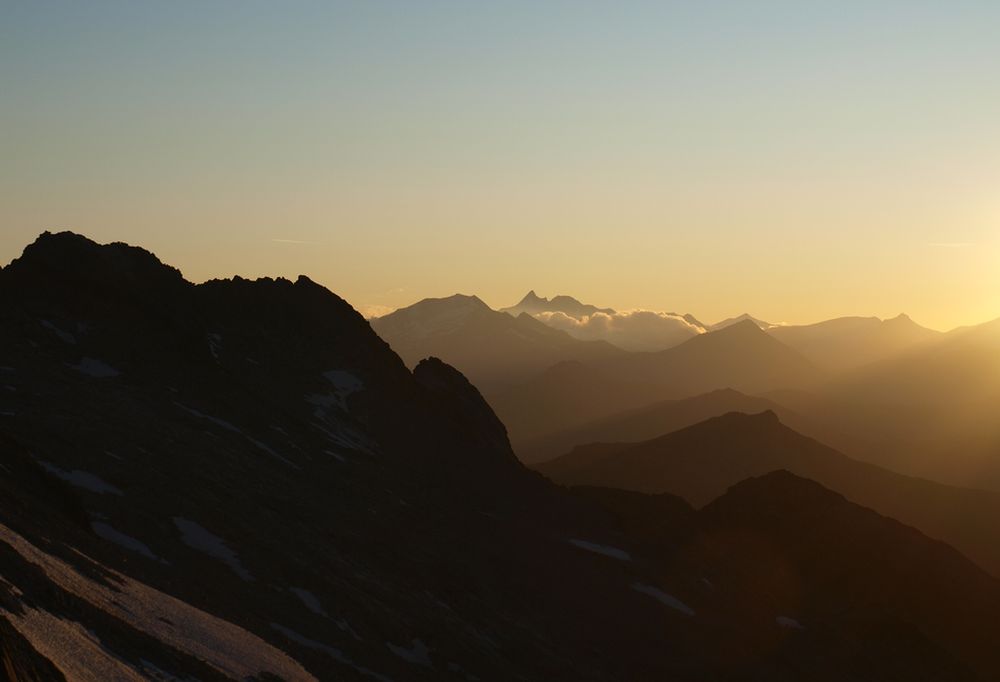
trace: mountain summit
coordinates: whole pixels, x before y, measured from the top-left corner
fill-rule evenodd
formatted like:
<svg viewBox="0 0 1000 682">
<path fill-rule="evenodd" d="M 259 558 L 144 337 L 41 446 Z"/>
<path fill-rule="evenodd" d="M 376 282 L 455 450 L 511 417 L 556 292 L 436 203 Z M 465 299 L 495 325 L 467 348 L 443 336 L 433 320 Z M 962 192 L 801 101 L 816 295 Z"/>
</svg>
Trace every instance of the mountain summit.
<svg viewBox="0 0 1000 682">
<path fill-rule="evenodd" d="M 547 312 L 558 312 L 578 319 L 598 313 L 604 313 L 610 315 L 614 315 L 616 311 L 610 308 L 600 308 L 589 304 L 585 304 L 570 296 L 564 295 L 558 295 L 550 299 L 537 296 L 534 290 L 530 290 L 518 304 L 499 310 L 515 316 L 525 313 L 532 315 Z"/>
</svg>

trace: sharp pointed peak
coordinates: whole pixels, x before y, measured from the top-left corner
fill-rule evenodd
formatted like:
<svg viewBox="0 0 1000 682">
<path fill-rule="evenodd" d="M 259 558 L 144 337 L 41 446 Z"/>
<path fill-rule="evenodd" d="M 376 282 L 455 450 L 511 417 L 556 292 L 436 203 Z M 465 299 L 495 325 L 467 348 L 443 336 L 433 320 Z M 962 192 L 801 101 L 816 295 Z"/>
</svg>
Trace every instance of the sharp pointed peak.
<svg viewBox="0 0 1000 682">
<path fill-rule="evenodd" d="M 714 334 L 719 335 L 747 336 L 757 336 L 765 333 L 763 329 L 752 319 L 743 319 L 721 327 L 716 328 L 711 330 Z"/>
</svg>

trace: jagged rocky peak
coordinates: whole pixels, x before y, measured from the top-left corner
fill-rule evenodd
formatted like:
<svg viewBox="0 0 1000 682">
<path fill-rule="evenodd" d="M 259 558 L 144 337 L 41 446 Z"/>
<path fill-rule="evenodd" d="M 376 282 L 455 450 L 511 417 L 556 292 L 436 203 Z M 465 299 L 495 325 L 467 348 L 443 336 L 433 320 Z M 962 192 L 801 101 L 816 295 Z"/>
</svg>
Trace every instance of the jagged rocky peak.
<svg viewBox="0 0 1000 682">
<path fill-rule="evenodd" d="M 425 389 L 462 434 L 477 446 L 485 446 L 488 450 L 498 454 L 500 459 L 509 465 L 517 465 L 517 460 L 510 445 L 505 427 L 477 390 L 461 372 L 435 357 L 431 357 L 419 362 L 413 371 L 413 375 L 419 385 Z"/>
<path fill-rule="evenodd" d="M 4 268 L 1 274 L 9 282 L 16 282 L 26 288 L 22 295 L 26 298 L 57 295 L 61 298 L 78 299 L 89 296 L 100 296 L 120 300 L 146 300 L 150 306 L 162 304 L 164 299 L 181 295 L 190 285 L 178 270 L 161 262 L 155 255 L 144 249 L 119 242 L 101 245 L 81 235 L 70 232 L 53 233 L 45 232 L 24 249 L 23 254 Z"/>
</svg>

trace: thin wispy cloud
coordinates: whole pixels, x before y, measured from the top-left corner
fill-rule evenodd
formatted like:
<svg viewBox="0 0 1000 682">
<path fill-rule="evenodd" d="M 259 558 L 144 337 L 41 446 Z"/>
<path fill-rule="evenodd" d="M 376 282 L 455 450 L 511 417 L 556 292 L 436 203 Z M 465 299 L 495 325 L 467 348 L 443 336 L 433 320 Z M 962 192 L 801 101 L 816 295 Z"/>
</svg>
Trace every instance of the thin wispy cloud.
<svg viewBox="0 0 1000 682">
<path fill-rule="evenodd" d="M 278 243 L 294 244 L 307 245 L 319 245 L 321 242 L 302 240 L 288 239 L 276 238 L 272 238 L 270 241 Z"/>
</svg>

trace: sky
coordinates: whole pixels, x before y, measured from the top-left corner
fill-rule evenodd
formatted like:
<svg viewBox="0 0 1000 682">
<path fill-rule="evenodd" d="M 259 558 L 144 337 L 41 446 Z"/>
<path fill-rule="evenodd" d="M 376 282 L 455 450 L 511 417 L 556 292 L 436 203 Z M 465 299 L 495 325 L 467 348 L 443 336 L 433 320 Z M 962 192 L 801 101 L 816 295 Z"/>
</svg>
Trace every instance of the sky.
<svg viewBox="0 0 1000 682">
<path fill-rule="evenodd" d="M 42 231 L 74 230 L 100 241 L 125 241 L 146 247 L 194 281 L 233 276 L 311 276 L 368 314 L 458 292 L 476 295 L 495 307 L 514 304 L 530 288 L 542 295 L 569 294 L 601 306 L 689 312 L 709 322 L 747 311 L 773 322 L 806 323 L 843 315 L 910 316 L 941 330 L 1000 317 L 1000 4 L 993 0 L 649 2 L 534 1 L 482 2 L 72 2 L 5 0 L 0 3 L 0 263 L 9 262 Z"/>
</svg>

